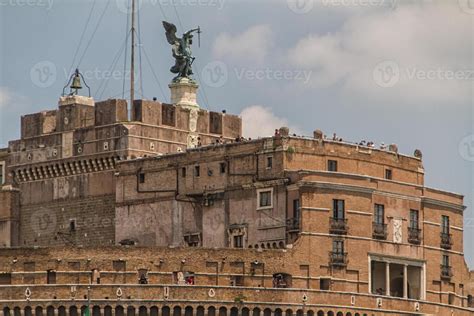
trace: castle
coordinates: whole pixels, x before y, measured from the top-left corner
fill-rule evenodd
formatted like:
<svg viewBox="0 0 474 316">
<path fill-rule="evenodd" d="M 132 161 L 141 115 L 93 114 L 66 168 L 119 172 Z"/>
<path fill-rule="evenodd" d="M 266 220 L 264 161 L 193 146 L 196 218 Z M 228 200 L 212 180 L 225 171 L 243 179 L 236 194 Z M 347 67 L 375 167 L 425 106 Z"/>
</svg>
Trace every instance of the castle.
<svg viewBox="0 0 474 316">
<path fill-rule="evenodd" d="M 317 129 L 312 137 L 293 136 L 284 126 L 273 136 L 252 140 L 242 139 L 242 122 L 238 116 L 202 110 L 196 102 L 197 83 L 189 82 L 170 83 L 171 104 L 137 99 L 130 105 L 124 99 L 95 102 L 92 98 L 75 95 L 60 97 L 58 109 L 22 116 L 21 121 L 21 138 L 10 142 L 8 148 L 0 150 L 2 189 L 0 193 L 0 285 L 0 316 L 74 316 L 86 314 L 89 305 L 93 316 L 195 316 L 446 315 L 474 315 L 474 282 L 463 256 L 463 199 L 461 195 L 426 187 L 421 152 L 417 150 L 413 156 L 401 155 L 395 145 L 382 149 L 325 138 Z"/>
</svg>

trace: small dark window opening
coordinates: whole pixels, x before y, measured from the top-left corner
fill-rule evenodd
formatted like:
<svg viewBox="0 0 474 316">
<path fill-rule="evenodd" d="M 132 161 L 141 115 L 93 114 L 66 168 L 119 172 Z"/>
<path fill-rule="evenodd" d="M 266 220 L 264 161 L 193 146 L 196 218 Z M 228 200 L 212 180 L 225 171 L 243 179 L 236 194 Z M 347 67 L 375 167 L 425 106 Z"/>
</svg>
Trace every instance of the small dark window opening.
<svg viewBox="0 0 474 316">
<path fill-rule="evenodd" d="M 267 169 L 271 169 L 273 166 L 273 157 L 269 156 L 271 157 L 267 157 Z"/>
<path fill-rule="evenodd" d="M 194 175 L 195 177 L 199 177 L 200 175 L 200 166 L 195 166 L 194 169 Z"/>
<path fill-rule="evenodd" d="M 293 202 L 293 218 L 295 219 L 299 219 L 300 217 L 300 200 L 298 199 L 294 199 Z"/>
<path fill-rule="evenodd" d="M 330 290 L 330 286 L 331 280 L 327 278 L 321 278 L 320 281 L 320 290 L 324 290 L 326 291 Z"/>
<path fill-rule="evenodd" d="M 244 286 L 244 277 L 239 275 L 240 276 L 231 276 L 230 279 L 230 285 L 233 286 Z"/>
<path fill-rule="evenodd" d="M 220 172 L 221 174 L 226 173 L 226 169 L 227 165 L 225 162 L 221 162 L 223 163 L 220 163 Z"/>
<path fill-rule="evenodd" d="M 0 273 L 0 285 L 10 285 L 12 281 L 11 273 Z"/>
<path fill-rule="evenodd" d="M 385 179 L 392 180 L 392 170 L 390 169 L 386 169 L 385 172 Z"/>
<path fill-rule="evenodd" d="M 343 200 L 334 199 L 333 202 L 333 218 L 335 219 L 339 219 L 341 220 L 345 218 L 345 201 Z"/>
<path fill-rule="evenodd" d="M 473 295 L 472 297 L 472 295 L 468 295 L 467 298 L 467 303 L 468 307 L 474 307 Z"/>
<path fill-rule="evenodd" d="M 147 272 L 149 272 L 145 269 L 140 269 L 138 270 L 139 278 L 139 284 L 148 284 L 148 277 Z"/>
<path fill-rule="evenodd" d="M 273 287 L 276 288 L 290 288 L 292 283 L 292 277 L 290 274 L 282 273 L 277 273 L 273 275 Z"/>
<path fill-rule="evenodd" d="M 71 221 L 70 219 L 69 227 L 69 231 L 71 232 L 75 232 L 76 230 L 76 221 L 77 220 L 73 219 Z"/>
<path fill-rule="evenodd" d="M 186 167 L 183 167 L 181 171 L 181 173 L 183 178 L 186 177 Z"/>
<path fill-rule="evenodd" d="M 241 235 L 237 235 L 233 237 L 234 241 L 234 248 L 243 248 L 243 237 L 245 236 Z"/>
<path fill-rule="evenodd" d="M 140 173 L 139 176 L 139 183 L 145 183 L 145 175 L 144 173 Z"/>
<path fill-rule="evenodd" d="M 335 160 L 328 160 L 328 171 L 333 172 L 337 172 L 338 162 Z"/>
<path fill-rule="evenodd" d="M 383 225 L 385 220 L 384 211 L 384 205 L 379 204 L 375 204 L 374 215 L 374 219 L 375 223 L 379 225 Z"/>
<path fill-rule="evenodd" d="M 52 270 L 48 270 L 47 273 L 47 284 L 56 284 L 56 271 Z"/>
</svg>

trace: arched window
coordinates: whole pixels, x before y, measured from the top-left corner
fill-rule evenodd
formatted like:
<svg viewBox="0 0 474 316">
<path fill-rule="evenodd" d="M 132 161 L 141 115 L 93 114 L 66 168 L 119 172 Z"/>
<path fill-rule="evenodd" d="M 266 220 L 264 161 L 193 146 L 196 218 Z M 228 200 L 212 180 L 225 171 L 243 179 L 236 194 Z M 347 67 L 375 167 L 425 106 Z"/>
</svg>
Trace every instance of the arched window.
<svg viewBox="0 0 474 316">
<path fill-rule="evenodd" d="M 148 312 L 146 307 L 144 306 L 140 306 L 139 308 L 138 315 L 141 316 L 147 316 Z"/>
<path fill-rule="evenodd" d="M 76 306 L 71 306 L 69 309 L 69 316 L 78 316 L 78 311 Z"/>
<path fill-rule="evenodd" d="M 208 308 L 208 314 L 206 315 L 211 316 L 215 316 L 216 314 L 216 308 L 212 306 L 211 306 L 209 307 Z"/>
<path fill-rule="evenodd" d="M 205 316 L 204 313 L 205 315 L 205 310 L 203 306 L 198 306 L 196 310 L 196 316 Z"/>
<path fill-rule="evenodd" d="M 330 316 L 334 316 L 335 315 L 333 311 L 328 311 L 327 315 Z"/>
<path fill-rule="evenodd" d="M 189 306 L 188 305 L 185 309 L 185 316 L 193 316 L 193 307 Z"/>
<path fill-rule="evenodd" d="M 220 307 L 219 310 L 219 316 L 227 316 L 227 308 L 225 307 Z"/>
<path fill-rule="evenodd" d="M 92 311 L 92 316 L 101 316 L 101 313 L 100 306 L 93 306 Z"/>
<path fill-rule="evenodd" d="M 277 308 L 274 312 L 274 316 L 284 316 L 282 314 L 282 310 L 279 308 Z"/>
<path fill-rule="evenodd" d="M 181 316 L 181 307 L 179 306 L 175 306 L 173 309 L 173 316 Z"/>
<path fill-rule="evenodd" d="M 21 311 L 20 307 L 15 307 L 14 310 L 14 316 L 21 316 Z"/>
<path fill-rule="evenodd" d="M 230 311 L 230 316 L 238 316 L 238 308 L 234 307 L 232 307 Z"/>
<path fill-rule="evenodd" d="M 307 313 L 307 316 L 314 316 L 314 311 L 313 310 L 309 310 Z"/>
<path fill-rule="evenodd" d="M 344 316 L 343 312 L 339 312 L 338 311 L 337 316 Z"/>
<path fill-rule="evenodd" d="M 104 312 L 104 316 L 112 316 L 112 307 L 108 305 L 106 307 L 105 305 Z"/>
<path fill-rule="evenodd" d="M 136 312 L 135 307 L 133 306 L 128 306 L 127 309 L 127 316 L 135 316 Z M 94 314 L 93 316 L 95 316 Z"/>
<path fill-rule="evenodd" d="M 64 306 L 60 306 L 58 309 L 58 316 L 65 316 L 67 315 L 66 310 L 66 309 Z M 25 316 L 27 316 L 26 314 L 25 312 Z"/>
<path fill-rule="evenodd" d="M 269 308 L 265 308 L 267 309 L 264 309 L 263 316 L 273 316 L 270 314 L 272 314 L 271 310 Z"/>
<path fill-rule="evenodd" d="M 81 316 L 86 316 L 86 310 L 88 310 L 88 307 L 84 305 L 82 306 L 81 307 Z"/>
<path fill-rule="evenodd" d="M 37 306 L 39 307 L 36 307 L 35 312 L 35 316 L 43 316 L 43 308 L 41 306 Z"/>
<path fill-rule="evenodd" d="M 261 312 L 262 311 L 258 308 L 254 308 L 253 311 L 252 316 L 260 316 Z"/>
<path fill-rule="evenodd" d="M 119 305 L 117 306 L 116 307 L 115 312 L 115 316 L 124 316 L 124 310 L 123 306 Z"/>
<path fill-rule="evenodd" d="M 31 316 L 33 315 L 32 308 L 30 306 L 26 306 L 24 310 L 24 316 Z"/>
<path fill-rule="evenodd" d="M 158 316 L 158 307 L 156 306 L 152 306 L 150 309 L 150 316 Z"/>
<path fill-rule="evenodd" d="M 318 310 L 317 316 L 324 316 L 324 312 L 320 310 L 319 312 Z"/>
<path fill-rule="evenodd" d="M 303 310 L 299 309 L 296 311 L 296 316 L 304 316 L 304 314 Z M 320 316 L 319 313 L 318 316 Z"/>
<path fill-rule="evenodd" d="M 352 315 L 349 311 L 348 313 L 347 311 L 346 316 L 352 316 Z"/>
<path fill-rule="evenodd" d="M 250 311 L 247 307 L 243 307 L 245 308 L 242 308 L 241 315 L 242 316 L 250 316 Z"/>
<path fill-rule="evenodd" d="M 472 295 L 468 295 L 467 298 L 467 303 L 468 307 L 474 307 L 473 297 Z"/>
</svg>

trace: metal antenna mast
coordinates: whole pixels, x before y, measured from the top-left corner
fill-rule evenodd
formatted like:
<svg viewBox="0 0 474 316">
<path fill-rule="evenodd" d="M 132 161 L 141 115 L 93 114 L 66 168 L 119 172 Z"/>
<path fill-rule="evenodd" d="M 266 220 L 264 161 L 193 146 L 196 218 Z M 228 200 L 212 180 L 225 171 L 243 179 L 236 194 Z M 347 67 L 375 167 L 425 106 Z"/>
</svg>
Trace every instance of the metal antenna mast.
<svg viewBox="0 0 474 316">
<path fill-rule="evenodd" d="M 135 1 L 137 0 L 132 0 L 132 8 L 131 15 L 132 13 L 131 22 L 131 54 L 130 85 L 130 109 L 132 108 L 134 100 L 135 88 L 134 84 L 135 76 L 135 22 Z"/>
</svg>

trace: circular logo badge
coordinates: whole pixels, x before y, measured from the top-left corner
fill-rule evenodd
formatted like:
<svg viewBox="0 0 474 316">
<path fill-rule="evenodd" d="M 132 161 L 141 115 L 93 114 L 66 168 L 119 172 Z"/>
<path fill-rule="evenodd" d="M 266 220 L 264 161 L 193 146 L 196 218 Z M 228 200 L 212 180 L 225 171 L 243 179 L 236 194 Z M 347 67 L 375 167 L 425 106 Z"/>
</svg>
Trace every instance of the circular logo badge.
<svg viewBox="0 0 474 316">
<path fill-rule="evenodd" d="M 38 210 L 34 211 L 30 218 L 30 222 L 32 230 L 37 234 L 35 235 L 42 236 L 52 234 L 55 232 L 57 224 L 57 218 L 55 214 L 50 210 L 43 208 L 39 208 Z"/>
<path fill-rule="evenodd" d="M 290 10 L 297 14 L 304 14 L 309 12 L 313 9 L 314 5 L 314 0 L 287 0 L 287 3 Z"/>
<path fill-rule="evenodd" d="M 467 161 L 474 162 L 474 135 L 472 134 L 464 137 L 460 142 L 458 146 L 458 149 L 460 154 L 463 159 Z"/>
<path fill-rule="evenodd" d="M 400 78 L 400 69 L 398 64 L 394 61 L 388 60 L 389 61 L 384 61 L 377 64 L 373 71 L 373 78 L 376 84 L 382 87 L 386 88 L 395 86 L 399 82 Z"/>
<path fill-rule="evenodd" d="M 210 87 L 216 88 L 224 86 L 227 82 L 228 78 L 228 69 L 226 64 L 220 61 L 209 62 L 203 69 L 202 72 L 202 81 Z"/>
<path fill-rule="evenodd" d="M 33 84 L 40 88 L 46 88 L 50 87 L 55 83 L 57 76 L 57 69 L 55 64 L 49 61 L 41 61 L 36 64 L 31 68 L 30 73 L 30 77 Z"/>
</svg>

